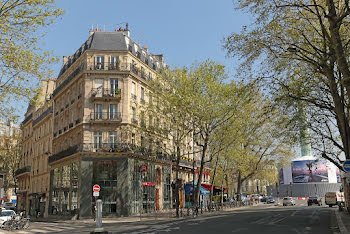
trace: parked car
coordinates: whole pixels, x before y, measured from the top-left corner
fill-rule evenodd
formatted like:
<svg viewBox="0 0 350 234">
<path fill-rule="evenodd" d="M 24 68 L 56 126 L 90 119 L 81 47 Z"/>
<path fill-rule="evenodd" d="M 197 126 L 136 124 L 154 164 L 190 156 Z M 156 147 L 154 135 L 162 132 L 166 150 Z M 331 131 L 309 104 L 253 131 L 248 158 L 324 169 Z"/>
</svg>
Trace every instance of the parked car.
<svg viewBox="0 0 350 234">
<path fill-rule="evenodd" d="M 325 204 L 329 206 L 330 207 L 334 206 L 332 205 L 337 205 L 337 196 L 336 192 L 327 192 L 325 195 Z"/>
<path fill-rule="evenodd" d="M 12 202 L 5 202 L 3 205 L 3 207 L 7 210 L 15 210 L 16 206 L 16 204 Z"/>
<path fill-rule="evenodd" d="M 268 197 L 266 201 L 267 204 L 274 203 L 276 202 L 274 198 L 272 197 Z"/>
<path fill-rule="evenodd" d="M 336 192 L 337 200 L 337 205 L 340 206 L 344 206 L 345 201 L 344 196 L 344 192 Z"/>
<path fill-rule="evenodd" d="M 11 219 L 12 217 L 16 215 L 16 213 L 12 210 L 2 210 L 1 212 L 0 221 L 0 225 L 2 225 L 7 221 Z"/>
<path fill-rule="evenodd" d="M 263 197 L 259 200 L 262 202 L 267 202 L 267 197 L 265 196 L 261 196 Z"/>
<path fill-rule="evenodd" d="M 284 197 L 283 200 L 283 206 L 290 206 L 288 205 L 294 206 L 295 204 L 295 202 L 293 198 L 291 197 Z"/>
<path fill-rule="evenodd" d="M 307 201 L 308 206 L 311 206 L 313 204 L 317 204 L 319 206 L 323 205 L 322 204 L 322 200 L 321 198 L 317 196 L 312 196 L 314 197 L 309 197 Z"/>
</svg>

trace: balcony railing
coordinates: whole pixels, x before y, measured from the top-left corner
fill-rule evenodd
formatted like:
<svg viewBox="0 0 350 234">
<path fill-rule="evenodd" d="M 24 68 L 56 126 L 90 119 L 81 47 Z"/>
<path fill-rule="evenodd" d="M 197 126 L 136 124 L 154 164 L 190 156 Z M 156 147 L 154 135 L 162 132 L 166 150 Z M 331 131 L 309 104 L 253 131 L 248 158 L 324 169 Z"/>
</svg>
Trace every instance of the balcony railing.
<svg viewBox="0 0 350 234">
<path fill-rule="evenodd" d="M 131 72 L 141 77 L 141 73 L 140 69 L 135 65 L 137 64 L 127 63 L 112 63 L 108 62 L 100 63 L 93 62 L 95 63 L 88 63 L 84 62 L 80 64 L 77 67 L 69 73 L 62 83 L 59 84 L 53 92 L 53 97 L 55 96 L 63 89 L 76 77 L 83 71 L 114 71 L 127 72 Z M 60 75 L 62 75 L 66 72 L 68 68 L 63 71 Z M 148 77 L 148 81 L 149 80 L 153 79 L 150 77 Z M 25 120 L 23 124 L 26 122 Z"/>
<path fill-rule="evenodd" d="M 57 153 L 49 157 L 48 162 L 51 163 L 69 156 L 79 152 L 97 152 L 120 153 L 124 153 L 135 154 L 149 157 L 155 159 L 161 160 L 165 160 L 170 162 L 174 160 L 171 155 L 161 152 L 154 151 L 151 149 L 141 146 L 137 146 L 132 144 L 122 143 L 115 143 L 117 142 L 109 143 L 103 143 L 97 142 L 99 143 L 86 143 L 80 144 L 70 147 L 67 149 Z M 29 170 L 30 172 L 30 167 Z"/>
<path fill-rule="evenodd" d="M 90 113 L 90 120 L 97 120 L 95 121 L 104 120 L 117 121 L 121 121 L 121 113 L 119 112 L 94 112 Z"/>
<path fill-rule="evenodd" d="M 113 89 L 97 88 L 93 88 L 91 92 L 92 97 L 99 98 L 97 97 L 106 98 L 113 98 L 120 99 L 121 97 L 121 89 Z"/>
<path fill-rule="evenodd" d="M 24 173 L 29 172 L 31 171 L 31 167 L 30 166 L 26 166 L 24 167 L 19 169 L 15 171 L 15 174 L 16 176 Z"/>
</svg>

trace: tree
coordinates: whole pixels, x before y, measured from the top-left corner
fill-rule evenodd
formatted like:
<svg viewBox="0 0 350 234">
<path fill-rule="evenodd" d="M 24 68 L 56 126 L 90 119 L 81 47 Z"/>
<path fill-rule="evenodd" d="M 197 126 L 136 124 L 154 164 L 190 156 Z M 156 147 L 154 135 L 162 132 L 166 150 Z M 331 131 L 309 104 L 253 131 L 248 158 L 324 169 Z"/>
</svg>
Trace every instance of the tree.
<svg viewBox="0 0 350 234">
<path fill-rule="evenodd" d="M 228 77 L 223 66 L 212 61 L 209 60 L 202 63 L 193 65 L 189 71 L 189 82 L 187 86 L 188 93 L 186 95 L 188 96 L 186 104 L 188 114 L 192 123 L 195 138 L 195 142 L 200 151 L 200 165 L 199 174 L 197 182 L 197 187 L 195 193 L 195 204 L 197 204 L 199 200 L 203 171 L 205 165 L 212 160 L 209 150 L 215 141 L 218 132 L 226 125 L 229 124 L 229 120 L 235 117 L 236 113 L 239 109 L 241 101 L 246 93 L 244 91 L 244 85 L 235 82 L 227 83 Z"/>
<path fill-rule="evenodd" d="M 350 40 L 348 28 L 350 8 L 347 0 L 334 1 L 330 0 L 309 0 L 305 1 L 295 0 L 269 0 L 265 1 L 255 0 L 240 0 L 236 5 L 237 9 L 247 10 L 252 13 L 255 20 L 253 25 L 249 27 L 244 27 L 240 33 L 233 33 L 224 40 L 224 47 L 230 56 L 241 56 L 242 60 L 241 69 L 258 76 L 267 86 L 278 102 L 290 116 L 291 127 L 295 127 L 302 122 L 298 116 L 298 104 L 307 105 L 307 120 L 318 149 L 324 156 L 341 168 L 339 154 L 343 152 L 346 158 L 350 159 L 349 99 L 350 95 L 350 72 L 348 59 Z M 262 72 L 254 71 L 255 67 Z M 335 147 L 337 151 L 331 150 Z"/>
<path fill-rule="evenodd" d="M 37 88 L 43 78 L 50 78 L 51 74 L 50 65 L 58 59 L 52 57 L 51 52 L 45 51 L 40 48 L 40 40 L 43 36 L 43 29 L 52 23 L 55 19 L 63 14 L 63 10 L 55 7 L 54 0 L 7 0 L 0 3 L 0 74 L 0 116 L 13 115 L 15 109 L 11 105 L 11 101 L 20 99 L 24 97 L 32 98 L 38 90 Z"/>
<path fill-rule="evenodd" d="M 17 186 L 16 182 L 15 173 L 19 166 L 20 157 L 21 153 L 21 148 L 20 144 L 21 140 L 21 133 L 19 129 L 13 128 L 12 127 L 11 132 L 4 133 L 0 137 L 0 159 L 1 169 L 5 175 L 4 180 L 4 185 L 5 189 L 14 188 L 16 193 Z"/>
<path fill-rule="evenodd" d="M 193 127 L 190 121 L 190 116 L 187 110 L 188 96 L 188 85 L 189 81 L 187 71 L 186 69 L 176 69 L 172 70 L 168 69 L 164 69 L 158 74 L 157 79 L 153 80 L 150 84 L 149 100 L 142 111 L 141 122 L 145 120 L 145 115 L 148 115 L 149 125 L 143 124 L 142 132 L 147 132 L 154 138 L 158 138 L 156 142 L 163 142 L 163 144 L 157 144 L 158 150 L 175 156 L 176 169 L 175 174 L 176 215 L 179 217 L 179 209 L 180 205 L 179 200 L 179 190 L 182 182 L 179 179 L 179 166 L 181 157 L 187 152 L 191 152 L 189 145 L 191 140 L 187 139 L 192 137 Z M 157 115 L 162 117 L 162 119 L 158 119 Z"/>
<path fill-rule="evenodd" d="M 290 157 L 292 144 L 290 144 L 288 134 L 286 134 L 284 116 L 280 114 L 278 110 L 274 107 L 268 99 L 261 96 L 257 88 L 253 86 L 249 86 L 251 90 L 257 90 L 250 93 L 249 102 L 242 106 L 243 113 L 240 123 L 236 128 L 239 131 L 227 137 L 236 139 L 226 150 L 221 159 L 223 166 L 221 169 L 226 178 L 231 178 L 232 182 L 236 181 L 237 200 L 241 200 L 241 186 L 244 181 L 264 175 L 267 176 L 271 173 L 275 175 L 276 166 L 280 161 Z"/>
</svg>

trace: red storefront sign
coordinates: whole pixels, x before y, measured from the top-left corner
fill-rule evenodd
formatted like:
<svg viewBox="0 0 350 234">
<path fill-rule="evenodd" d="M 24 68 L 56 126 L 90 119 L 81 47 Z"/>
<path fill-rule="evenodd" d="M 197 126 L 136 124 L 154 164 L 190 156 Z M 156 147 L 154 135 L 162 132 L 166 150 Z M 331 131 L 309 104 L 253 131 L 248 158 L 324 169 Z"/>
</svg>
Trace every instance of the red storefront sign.
<svg viewBox="0 0 350 234">
<path fill-rule="evenodd" d="M 148 172 L 148 165 L 141 165 L 140 168 L 140 172 Z"/>
<path fill-rule="evenodd" d="M 154 182 L 143 182 L 143 184 L 142 182 L 143 186 L 154 186 L 157 184 Z"/>
</svg>

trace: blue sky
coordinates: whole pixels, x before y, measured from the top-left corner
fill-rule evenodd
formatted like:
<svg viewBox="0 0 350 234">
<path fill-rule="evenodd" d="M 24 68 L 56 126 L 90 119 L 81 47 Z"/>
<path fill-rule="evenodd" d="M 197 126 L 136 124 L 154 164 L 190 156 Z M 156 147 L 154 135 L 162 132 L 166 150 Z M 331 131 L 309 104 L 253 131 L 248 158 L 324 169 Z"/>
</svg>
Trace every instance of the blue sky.
<svg viewBox="0 0 350 234">
<path fill-rule="evenodd" d="M 132 39 L 142 46 L 146 45 L 152 54 L 164 54 L 166 63 L 172 66 L 187 66 L 197 61 L 203 61 L 209 58 L 225 65 L 230 75 L 234 76 L 237 60 L 230 58 L 225 58 L 225 52 L 222 48 L 222 39 L 232 32 L 239 32 L 243 24 L 249 24 L 248 16 L 234 10 L 232 0 L 222 0 L 218 1 L 206 0 L 179 0 L 175 1 L 165 0 L 149 0 L 145 1 L 135 0 L 122 1 L 118 0 L 57 0 L 57 6 L 65 10 L 65 14 L 53 24 L 46 29 L 48 35 L 42 40 L 45 44 L 44 49 L 53 50 L 55 55 L 61 58 L 60 63 L 52 67 L 56 78 L 62 63 L 62 56 L 73 54 L 87 38 L 92 24 L 105 25 L 107 31 L 113 31 L 119 23 L 128 22 Z"/>
</svg>

